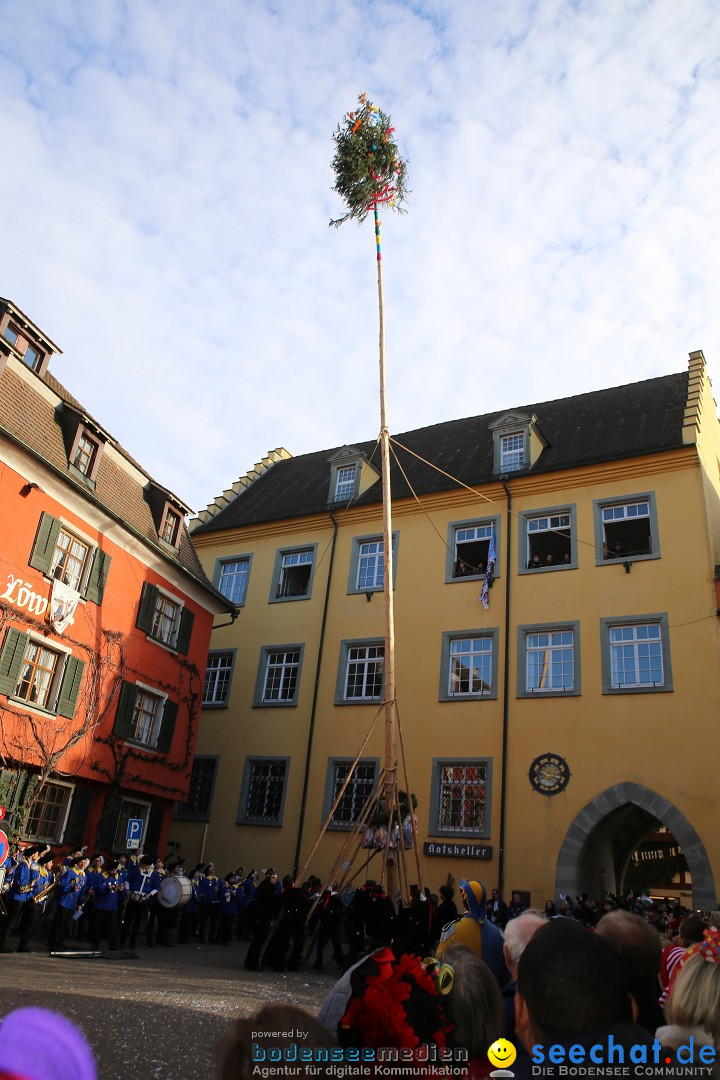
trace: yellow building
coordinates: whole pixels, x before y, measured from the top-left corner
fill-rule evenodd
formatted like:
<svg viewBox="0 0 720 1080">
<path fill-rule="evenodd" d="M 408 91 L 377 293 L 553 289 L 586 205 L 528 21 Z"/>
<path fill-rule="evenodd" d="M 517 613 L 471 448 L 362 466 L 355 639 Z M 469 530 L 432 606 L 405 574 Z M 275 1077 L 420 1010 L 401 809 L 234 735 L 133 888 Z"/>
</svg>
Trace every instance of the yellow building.
<svg viewBox="0 0 720 1080">
<path fill-rule="evenodd" d="M 418 823 L 424 881 L 434 889 L 451 873 L 523 893 L 535 905 L 560 893 L 616 891 L 642 837 L 664 825 L 686 855 L 695 906 L 716 906 L 715 871 L 720 861 L 717 772 L 720 677 L 714 567 L 720 562 L 720 446 L 716 410 L 702 352 L 690 355 L 689 372 L 412 431 L 393 440 L 393 509 L 397 699 Z M 378 448 L 369 443 L 295 457 L 276 450 L 200 515 L 193 536 L 205 570 L 224 594 L 243 607 L 239 619 L 213 634 L 190 800 L 174 821 L 171 836 L 187 859 L 289 870 L 302 864 L 378 711 L 383 685 L 382 519 Z M 377 774 L 385 750 L 381 716 L 310 869 L 327 873 Z M 480 599 L 491 542 L 497 555 L 487 610 Z"/>
</svg>

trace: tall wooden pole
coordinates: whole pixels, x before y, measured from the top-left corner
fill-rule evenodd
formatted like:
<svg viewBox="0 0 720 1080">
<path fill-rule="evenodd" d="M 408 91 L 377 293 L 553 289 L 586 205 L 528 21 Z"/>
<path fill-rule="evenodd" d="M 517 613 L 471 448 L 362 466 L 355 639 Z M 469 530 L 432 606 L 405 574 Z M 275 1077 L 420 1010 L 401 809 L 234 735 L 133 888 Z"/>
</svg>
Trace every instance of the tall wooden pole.
<svg viewBox="0 0 720 1080">
<path fill-rule="evenodd" d="M 395 905 L 397 895 L 397 880 L 395 860 L 390 851 L 390 826 L 397 788 L 396 713 L 393 583 L 392 514 L 390 475 L 390 453 L 387 415 L 384 308 L 380 223 L 377 205 L 374 214 L 377 261 L 377 273 L 379 316 L 380 435 L 383 506 L 385 649 L 384 667 L 385 743 L 385 809 L 389 816 L 389 822 L 386 839 L 388 870 L 387 894 Z"/>
</svg>

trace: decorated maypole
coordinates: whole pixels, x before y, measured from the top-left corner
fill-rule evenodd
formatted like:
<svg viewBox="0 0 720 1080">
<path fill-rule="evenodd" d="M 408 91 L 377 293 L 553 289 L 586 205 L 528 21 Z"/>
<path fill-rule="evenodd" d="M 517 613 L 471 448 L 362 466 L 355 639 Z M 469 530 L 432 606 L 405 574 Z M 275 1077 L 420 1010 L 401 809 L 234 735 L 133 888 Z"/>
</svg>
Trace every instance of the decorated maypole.
<svg viewBox="0 0 720 1080">
<path fill-rule="evenodd" d="M 392 862 L 389 853 L 394 812 L 399 816 L 396 737 L 397 719 L 394 654 L 393 569 L 389 434 L 387 414 L 383 280 L 379 209 L 384 206 L 402 213 L 406 193 L 407 164 L 400 156 L 389 117 L 363 95 L 359 97 L 356 110 L 346 114 L 334 133 L 335 151 L 332 164 L 335 174 L 334 190 L 345 200 L 346 212 L 329 224 L 336 227 L 351 219 L 363 222 L 373 212 L 376 249 L 379 321 L 380 433 L 383 506 L 385 643 L 385 738 L 384 799 L 388 822 L 383 860 L 383 876 L 388 873 L 388 893 L 394 902 L 397 882 L 390 882 Z"/>
</svg>

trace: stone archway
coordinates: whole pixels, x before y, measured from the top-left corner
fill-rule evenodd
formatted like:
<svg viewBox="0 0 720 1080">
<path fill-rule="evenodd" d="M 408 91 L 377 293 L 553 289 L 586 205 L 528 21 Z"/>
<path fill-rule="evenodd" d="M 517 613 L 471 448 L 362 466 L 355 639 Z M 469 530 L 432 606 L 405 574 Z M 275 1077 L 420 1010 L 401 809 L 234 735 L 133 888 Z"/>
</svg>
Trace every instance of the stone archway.
<svg viewBox="0 0 720 1080">
<path fill-rule="evenodd" d="M 696 831 L 683 814 L 664 797 L 636 783 L 623 781 L 600 793 L 579 812 L 569 827 L 558 855 L 556 871 L 555 894 L 563 893 L 574 897 L 582 892 L 582 864 L 593 837 L 608 817 L 625 807 L 633 807 L 638 809 L 637 821 L 656 819 L 673 833 L 683 850 L 692 878 L 693 908 L 712 911 L 716 906 L 717 898 L 711 865 L 705 848 Z M 630 820 L 626 830 L 629 836 L 638 830 Z"/>
</svg>

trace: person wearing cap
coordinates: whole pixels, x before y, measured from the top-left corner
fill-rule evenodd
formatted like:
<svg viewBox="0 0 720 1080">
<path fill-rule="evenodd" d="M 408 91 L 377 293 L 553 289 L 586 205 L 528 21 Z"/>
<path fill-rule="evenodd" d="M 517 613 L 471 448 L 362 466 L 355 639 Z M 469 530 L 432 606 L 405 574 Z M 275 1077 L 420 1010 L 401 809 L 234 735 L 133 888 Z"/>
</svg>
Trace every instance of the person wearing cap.
<svg viewBox="0 0 720 1080">
<path fill-rule="evenodd" d="M 63 950 L 65 946 L 65 938 L 69 935 L 74 915 L 84 896 L 86 883 L 86 876 L 85 872 L 89 864 L 88 857 L 84 855 L 75 859 L 73 866 L 67 868 L 62 875 L 58 891 L 57 905 L 49 937 L 49 947 L 51 951 Z"/>
<path fill-rule="evenodd" d="M 220 883 L 215 871 L 214 865 L 211 861 L 204 868 L 198 887 L 198 939 L 202 944 L 205 940 L 205 930 L 208 925 L 208 939 L 211 944 L 216 941 L 218 920 L 220 913 Z"/>
<path fill-rule="evenodd" d="M 259 971 L 261 953 L 266 938 L 278 911 L 279 899 L 276 890 L 278 875 L 274 868 L 268 868 L 265 872 L 264 877 L 258 886 L 252 904 L 255 917 L 255 927 L 253 937 L 245 959 L 245 970 Z"/>
<path fill-rule="evenodd" d="M 13 951 L 7 947 L 7 938 L 11 927 L 20 916 L 26 903 L 30 902 L 33 888 L 33 883 L 37 875 L 31 869 L 31 859 L 40 851 L 39 847 L 27 847 L 18 851 L 17 862 L 9 892 L 5 901 L 7 913 L 0 930 L 0 952 L 8 952 Z"/>
<path fill-rule="evenodd" d="M 99 951 L 102 940 L 107 940 L 110 951 L 117 951 L 117 933 L 118 890 L 121 884 L 117 870 L 117 861 L 111 860 L 105 864 L 100 874 L 95 877 L 94 891 L 95 895 L 95 908 L 91 940 L 92 950 Z"/>
<path fill-rule="evenodd" d="M 83 900 L 84 917 L 81 924 L 78 928 L 78 939 L 92 941 L 94 936 L 96 886 L 100 884 L 102 877 L 102 872 L 105 860 L 102 854 L 97 853 L 92 856 L 90 863 L 85 872 L 85 892 Z"/>
<path fill-rule="evenodd" d="M 454 944 L 467 946 L 481 958 L 493 973 L 501 989 L 511 978 L 504 961 L 503 948 L 504 940 L 502 931 L 486 918 L 487 898 L 485 886 L 481 882 L 473 880 L 460 880 L 460 894 L 464 908 L 463 914 L 444 928 L 434 956 L 440 958 L 448 945 Z"/>
<path fill-rule="evenodd" d="M 148 911 L 148 902 L 152 892 L 151 878 L 153 870 L 152 860 L 146 856 L 142 856 L 138 862 L 131 864 L 127 872 L 127 883 L 130 893 L 126 908 L 120 936 L 120 944 L 123 949 L 128 943 L 130 948 L 135 947 L 142 922 Z"/>
<path fill-rule="evenodd" d="M 33 867 L 34 875 L 30 902 L 25 904 L 20 918 L 20 942 L 17 951 L 23 953 L 31 951 L 29 947 L 29 940 L 35 927 L 44 913 L 48 897 L 54 882 L 52 876 L 53 856 L 46 851 L 37 856 Z"/>
<path fill-rule="evenodd" d="M 156 857 L 150 879 L 150 886 L 151 894 L 148 903 L 148 920 L 146 930 L 146 947 L 154 947 L 153 932 L 160 913 L 159 893 L 163 880 L 166 875 L 164 860 Z"/>
</svg>

